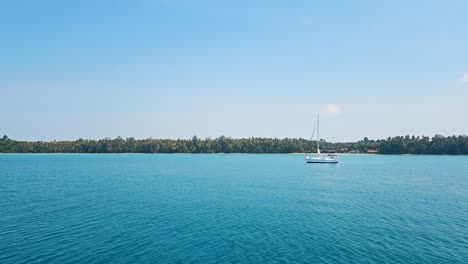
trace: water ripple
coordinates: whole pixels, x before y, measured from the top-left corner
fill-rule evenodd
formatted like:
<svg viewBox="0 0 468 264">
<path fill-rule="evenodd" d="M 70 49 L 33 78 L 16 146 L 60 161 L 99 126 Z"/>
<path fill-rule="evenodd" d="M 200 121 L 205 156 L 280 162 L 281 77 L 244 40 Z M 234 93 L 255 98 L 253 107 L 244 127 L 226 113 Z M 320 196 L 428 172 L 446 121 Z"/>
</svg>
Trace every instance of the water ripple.
<svg viewBox="0 0 468 264">
<path fill-rule="evenodd" d="M 395 156 L 346 156 L 338 166 L 310 166 L 303 163 L 299 155 L 162 155 L 0 155 L 0 207 L 3 213 L 0 219 L 0 263 L 267 263 L 468 263 L 468 174 L 468 161 L 467 157 Z"/>
</svg>

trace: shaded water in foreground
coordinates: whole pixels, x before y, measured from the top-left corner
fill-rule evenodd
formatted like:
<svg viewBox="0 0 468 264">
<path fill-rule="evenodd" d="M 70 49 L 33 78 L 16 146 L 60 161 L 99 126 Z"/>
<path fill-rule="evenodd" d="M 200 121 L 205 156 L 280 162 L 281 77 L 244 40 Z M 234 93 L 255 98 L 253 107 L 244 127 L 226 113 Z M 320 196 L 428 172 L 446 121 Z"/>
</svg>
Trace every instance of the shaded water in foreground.
<svg viewBox="0 0 468 264">
<path fill-rule="evenodd" d="M 302 155 L 0 155 L 0 263 L 283 263 L 468 263 L 468 157 L 431 156 L 342 156 L 339 164 L 304 164 Z"/>
</svg>

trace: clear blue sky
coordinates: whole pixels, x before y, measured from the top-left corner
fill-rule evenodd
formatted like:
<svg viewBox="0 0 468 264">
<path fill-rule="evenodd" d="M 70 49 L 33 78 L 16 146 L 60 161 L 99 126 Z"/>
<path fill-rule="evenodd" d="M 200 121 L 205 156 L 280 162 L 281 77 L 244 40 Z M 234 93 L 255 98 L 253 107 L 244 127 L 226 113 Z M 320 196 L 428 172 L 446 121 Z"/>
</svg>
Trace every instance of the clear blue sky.
<svg viewBox="0 0 468 264">
<path fill-rule="evenodd" d="M 468 134 L 468 1 L 273 1 L 188 1 L 176 0 L 94 1 L 2 0 L 0 6 L 0 133 L 20 140 L 42 140 L 117 137 L 187 138 L 196 135 L 201 137 L 225 135 L 235 137 L 309 137 L 313 128 L 316 112 L 321 111 L 321 133 L 325 140 L 342 141 L 403 135 Z"/>
</svg>

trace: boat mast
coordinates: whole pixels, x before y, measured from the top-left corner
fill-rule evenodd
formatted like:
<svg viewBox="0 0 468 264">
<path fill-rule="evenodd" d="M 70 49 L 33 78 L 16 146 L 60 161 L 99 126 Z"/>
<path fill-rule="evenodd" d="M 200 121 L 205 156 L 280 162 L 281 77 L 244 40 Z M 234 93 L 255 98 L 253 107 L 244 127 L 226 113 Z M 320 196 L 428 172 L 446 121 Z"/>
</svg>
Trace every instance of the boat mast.
<svg viewBox="0 0 468 264">
<path fill-rule="evenodd" d="M 319 143 L 320 139 L 319 138 L 319 115 L 318 113 L 317 122 L 317 154 L 320 154 Z"/>
<path fill-rule="evenodd" d="M 310 153 L 313 153 L 313 142 L 315 134 L 315 132 L 317 128 L 317 120 L 314 125 L 314 128 L 312 134 L 310 138 L 311 144 Z M 309 153 L 309 150 L 307 150 L 306 154 Z"/>
</svg>

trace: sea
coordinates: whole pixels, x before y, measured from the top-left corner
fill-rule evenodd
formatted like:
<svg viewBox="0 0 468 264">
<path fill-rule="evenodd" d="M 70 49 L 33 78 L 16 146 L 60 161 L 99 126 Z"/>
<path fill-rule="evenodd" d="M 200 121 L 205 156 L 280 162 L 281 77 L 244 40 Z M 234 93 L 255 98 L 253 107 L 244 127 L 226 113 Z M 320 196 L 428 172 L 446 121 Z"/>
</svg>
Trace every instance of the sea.
<svg viewBox="0 0 468 264">
<path fill-rule="evenodd" d="M 0 154 L 0 264 L 40 263 L 312 263 L 468 263 L 468 156 L 350 155 L 341 155 L 339 164 L 305 164 L 303 155 L 288 154 Z"/>
</svg>

